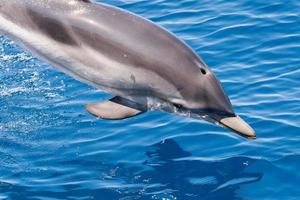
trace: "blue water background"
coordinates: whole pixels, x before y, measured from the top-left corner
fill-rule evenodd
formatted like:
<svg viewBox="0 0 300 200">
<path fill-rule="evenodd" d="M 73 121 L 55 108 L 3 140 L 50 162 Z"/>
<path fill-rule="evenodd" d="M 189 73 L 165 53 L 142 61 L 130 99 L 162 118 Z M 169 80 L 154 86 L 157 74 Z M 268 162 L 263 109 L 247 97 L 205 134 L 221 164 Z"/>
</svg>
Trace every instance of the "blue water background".
<svg viewBox="0 0 300 200">
<path fill-rule="evenodd" d="M 29 199 L 51 200 L 56 199 L 144 200 L 235 199 L 240 200 L 265 199 L 300 199 L 300 36 L 300 0 L 278 1 L 243 0 L 239 1 L 215 0 L 184 0 L 180 1 L 168 0 L 103 0 L 103 2 L 120 7 L 152 20 L 173 32 L 192 47 L 213 70 L 221 81 L 234 106 L 235 111 L 248 121 L 256 130 L 258 139 L 254 141 L 242 138 L 226 130 L 204 122 L 160 112 L 150 112 L 131 119 L 116 121 L 99 120 L 87 113 L 83 105 L 88 102 L 97 102 L 110 98 L 110 95 L 81 83 L 57 71 L 50 66 L 40 61 L 5 37 L 0 37 L 0 193 L 0 199 L 24 200 Z"/>
</svg>

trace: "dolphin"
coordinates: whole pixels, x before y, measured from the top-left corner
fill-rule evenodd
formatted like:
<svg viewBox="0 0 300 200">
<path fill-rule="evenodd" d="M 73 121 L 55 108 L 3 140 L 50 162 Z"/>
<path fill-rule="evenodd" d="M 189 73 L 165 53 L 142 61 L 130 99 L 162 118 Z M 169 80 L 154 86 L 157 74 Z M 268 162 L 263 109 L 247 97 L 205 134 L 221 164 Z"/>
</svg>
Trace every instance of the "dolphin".
<svg viewBox="0 0 300 200">
<path fill-rule="evenodd" d="M 92 114 L 103 119 L 111 119 L 115 120 L 129 118 L 153 110 L 158 110 L 173 113 L 180 115 L 208 121 L 229 129 L 245 137 L 255 139 L 256 135 L 254 130 L 234 112 L 230 101 L 213 72 L 193 50 L 173 34 L 156 24 L 148 20 L 127 11 L 106 4 L 98 3 L 86 0 L 0 0 L 0 33 L 10 38 L 39 58 L 61 71 L 83 82 L 112 94 L 113 98 L 103 102 L 86 105 L 86 109 Z"/>
</svg>

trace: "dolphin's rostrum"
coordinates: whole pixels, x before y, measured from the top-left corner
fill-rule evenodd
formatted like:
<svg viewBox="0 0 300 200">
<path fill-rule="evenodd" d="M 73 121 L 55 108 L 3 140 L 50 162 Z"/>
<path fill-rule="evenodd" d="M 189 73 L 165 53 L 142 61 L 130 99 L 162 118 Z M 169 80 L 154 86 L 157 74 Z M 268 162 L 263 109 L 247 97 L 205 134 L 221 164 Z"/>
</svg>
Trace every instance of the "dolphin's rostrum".
<svg viewBox="0 0 300 200">
<path fill-rule="evenodd" d="M 101 118 L 108 119 L 122 119 L 134 116 L 152 109 L 156 109 L 190 117 L 202 119 L 221 125 L 249 138 L 255 138 L 255 132 L 250 126 L 234 113 L 231 103 L 219 82 L 213 73 L 194 51 L 172 34 L 159 26 L 143 18 L 123 10 L 104 4 L 97 4 L 87 0 L 0 0 L 0 32 L 14 40 L 40 58 L 60 70 L 79 80 L 117 96 L 106 102 L 95 104 L 90 104 L 86 106 L 89 112 Z"/>
</svg>

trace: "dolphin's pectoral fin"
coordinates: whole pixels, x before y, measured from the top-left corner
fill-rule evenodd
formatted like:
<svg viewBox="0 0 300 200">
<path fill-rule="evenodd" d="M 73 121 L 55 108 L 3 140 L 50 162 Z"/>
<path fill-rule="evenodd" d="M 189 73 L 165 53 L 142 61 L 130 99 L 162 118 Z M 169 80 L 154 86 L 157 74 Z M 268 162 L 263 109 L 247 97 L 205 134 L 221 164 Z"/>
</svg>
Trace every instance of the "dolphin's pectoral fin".
<svg viewBox="0 0 300 200">
<path fill-rule="evenodd" d="M 117 120 L 129 118 L 143 113 L 147 110 L 130 101 L 124 99 L 120 97 L 115 97 L 107 101 L 95 104 L 87 104 L 86 107 L 89 113 L 90 113 L 97 117 L 104 119 Z"/>
</svg>

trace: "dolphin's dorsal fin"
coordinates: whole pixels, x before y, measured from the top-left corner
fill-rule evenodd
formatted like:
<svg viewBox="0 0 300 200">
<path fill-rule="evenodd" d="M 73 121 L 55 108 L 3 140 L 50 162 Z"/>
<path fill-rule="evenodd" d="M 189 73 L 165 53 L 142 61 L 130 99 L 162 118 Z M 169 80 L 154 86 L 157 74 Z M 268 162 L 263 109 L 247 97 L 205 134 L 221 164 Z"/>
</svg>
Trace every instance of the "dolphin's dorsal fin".
<svg viewBox="0 0 300 200">
<path fill-rule="evenodd" d="M 87 104 L 86 107 L 87 111 L 97 117 L 104 119 L 117 120 L 129 118 L 143 113 L 147 110 L 127 100 L 120 97 L 116 97 L 104 102 L 93 104 Z"/>
</svg>

